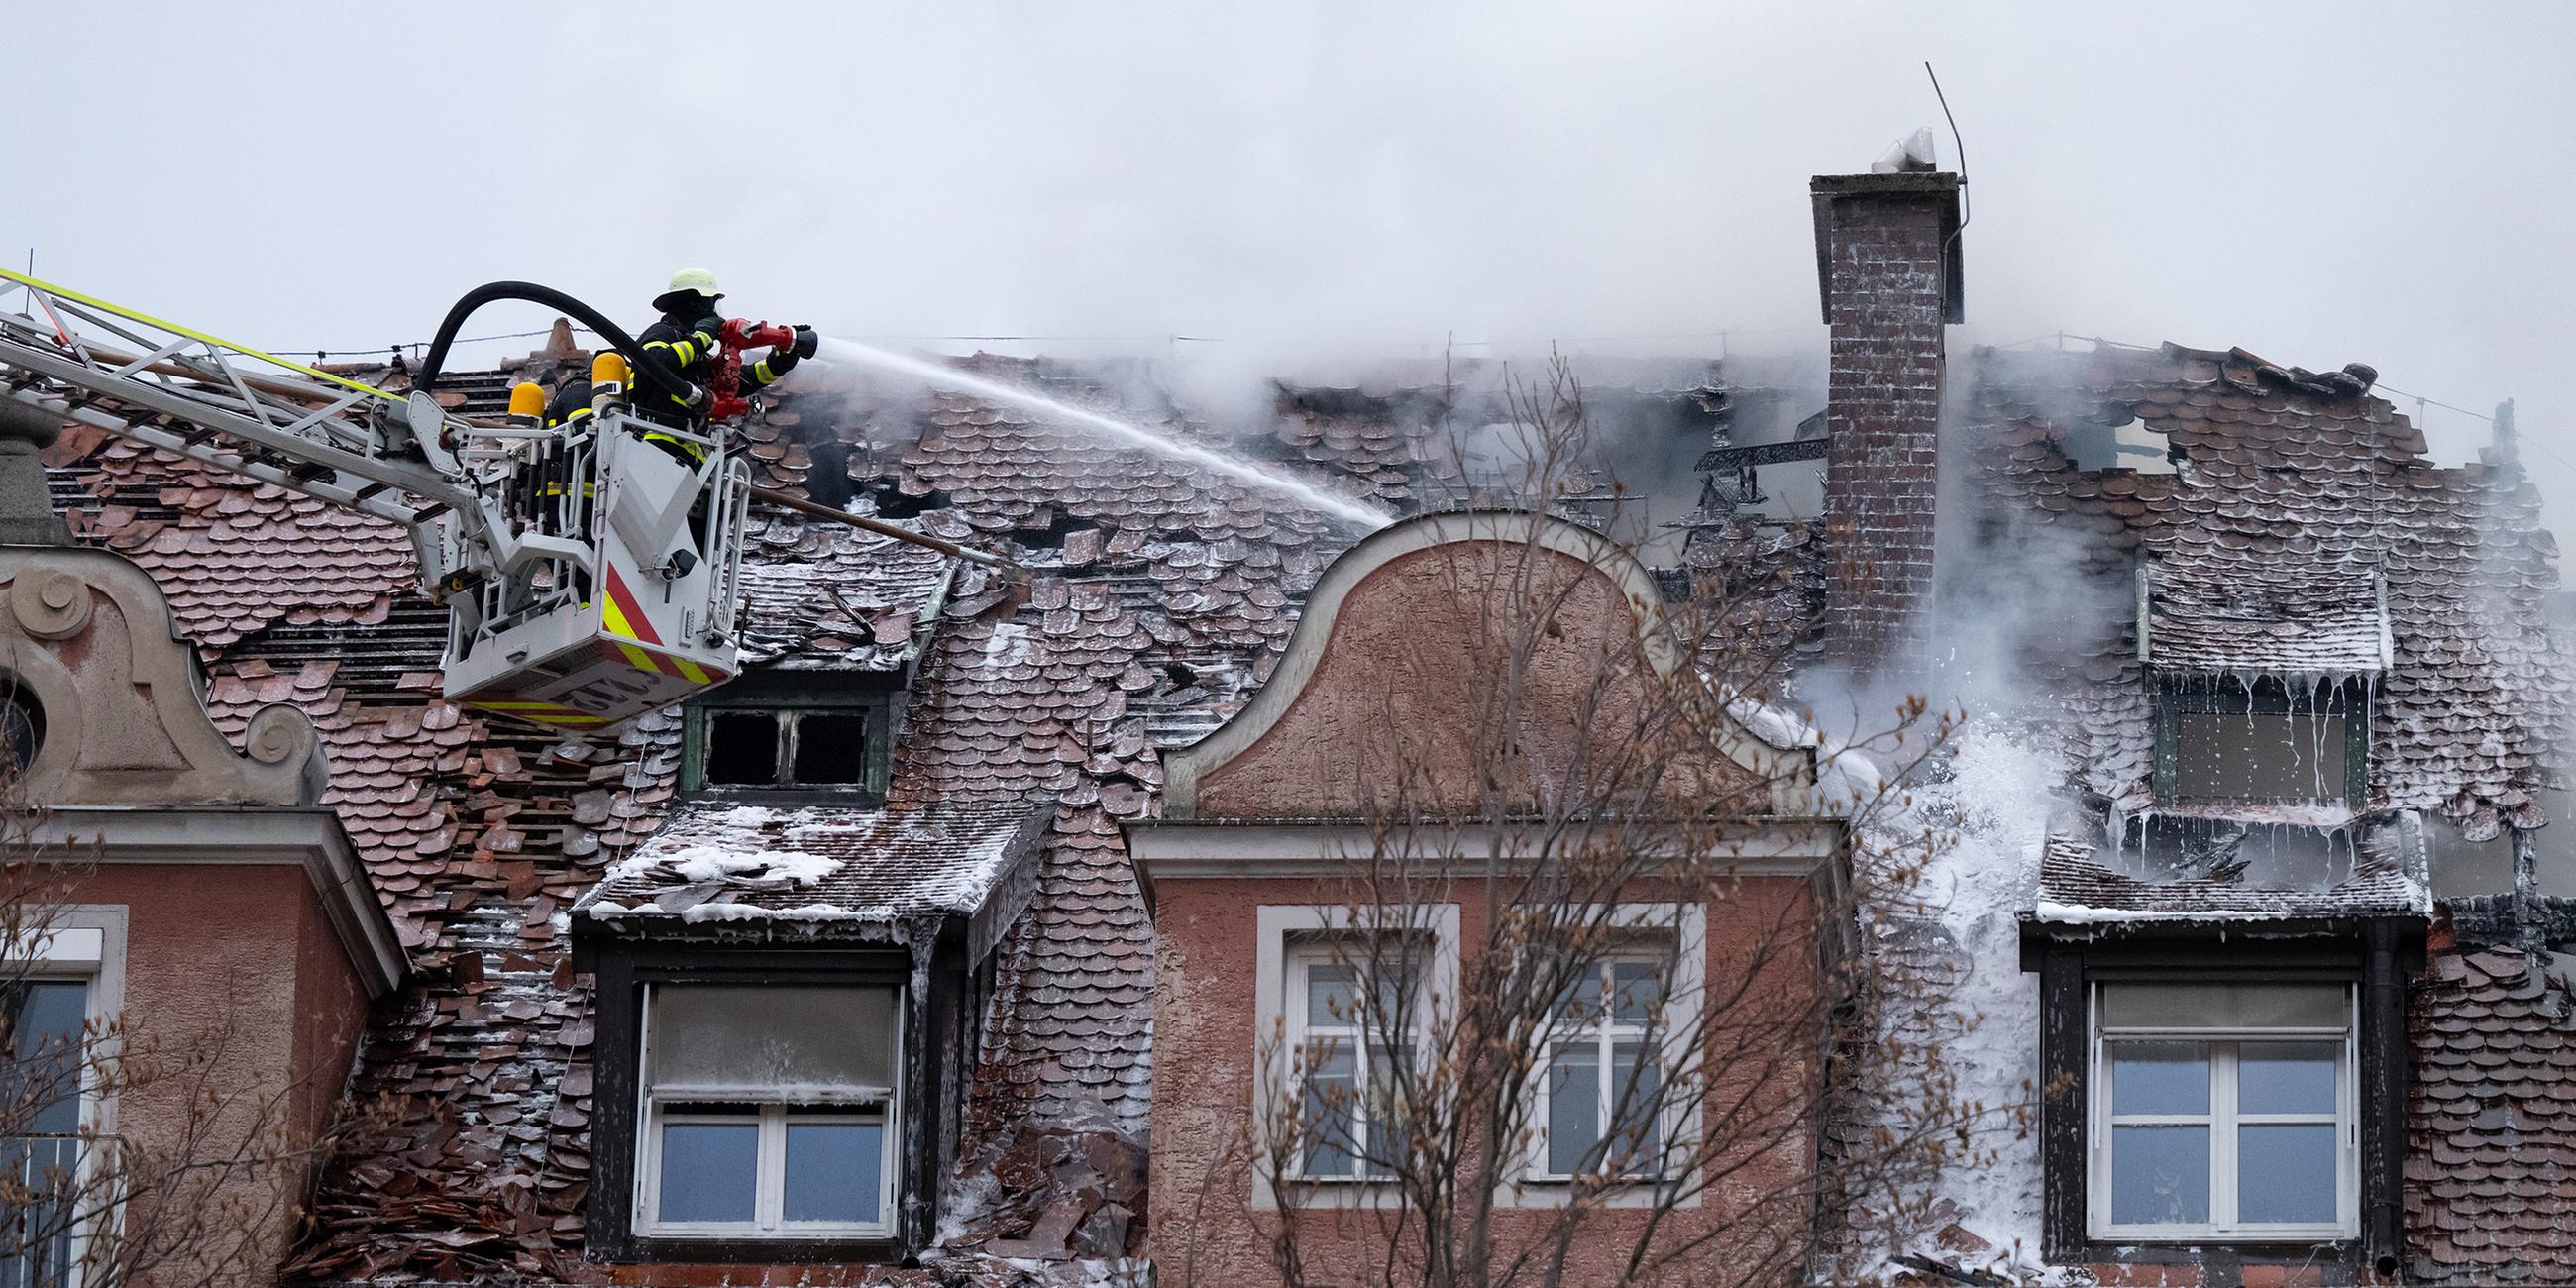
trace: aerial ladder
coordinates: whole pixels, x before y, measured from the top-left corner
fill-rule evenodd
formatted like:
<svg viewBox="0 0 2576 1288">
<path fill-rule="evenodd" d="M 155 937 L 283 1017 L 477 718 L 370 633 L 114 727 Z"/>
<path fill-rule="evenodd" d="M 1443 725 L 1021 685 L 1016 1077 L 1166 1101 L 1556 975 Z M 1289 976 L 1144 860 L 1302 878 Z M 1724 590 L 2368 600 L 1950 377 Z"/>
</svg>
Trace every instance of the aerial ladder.
<svg viewBox="0 0 2576 1288">
<path fill-rule="evenodd" d="M 1010 560 L 752 486 L 737 432 L 759 409 L 739 388 L 743 352 L 793 342 L 790 329 L 737 319 L 725 322 L 712 387 L 696 389 L 645 357 L 630 335 L 579 301 L 531 283 L 495 283 L 466 294 L 448 314 L 404 394 L 243 346 L 0 268 L 0 396 L 46 418 L 89 426 L 394 523 L 410 536 L 423 594 L 450 612 L 442 672 L 447 697 L 472 709 L 581 736 L 611 733 L 638 718 L 723 684 L 738 673 L 744 595 L 740 564 L 749 503 L 756 498 L 1011 571 Z M 606 345 L 593 364 L 591 413 L 549 424 L 543 390 L 522 384 L 500 424 L 449 413 L 436 396 L 445 356 L 465 318 L 487 302 L 514 298 L 552 305 L 598 332 Z M 638 378 L 703 410 L 704 418 L 678 427 L 644 420 L 631 407 Z M 702 452 L 694 461 L 645 440 L 647 431 Z"/>
</svg>

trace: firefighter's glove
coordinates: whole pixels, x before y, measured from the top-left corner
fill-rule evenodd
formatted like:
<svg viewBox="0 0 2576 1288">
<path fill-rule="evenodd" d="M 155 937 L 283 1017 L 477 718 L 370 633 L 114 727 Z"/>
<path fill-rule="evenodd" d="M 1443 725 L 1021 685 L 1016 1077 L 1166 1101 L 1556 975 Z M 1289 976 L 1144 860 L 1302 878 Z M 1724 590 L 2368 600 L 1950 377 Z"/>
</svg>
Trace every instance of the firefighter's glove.
<svg viewBox="0 0 2576 1288">
<path fill-rule="evenodd" d="M 819 336 L 811 326 L 798 325 L 793 328 L 794 332 L 794 339 L 789 351 L 793 357 L 801 359 L 815 357 L 819 346 Z"/>
</svg>

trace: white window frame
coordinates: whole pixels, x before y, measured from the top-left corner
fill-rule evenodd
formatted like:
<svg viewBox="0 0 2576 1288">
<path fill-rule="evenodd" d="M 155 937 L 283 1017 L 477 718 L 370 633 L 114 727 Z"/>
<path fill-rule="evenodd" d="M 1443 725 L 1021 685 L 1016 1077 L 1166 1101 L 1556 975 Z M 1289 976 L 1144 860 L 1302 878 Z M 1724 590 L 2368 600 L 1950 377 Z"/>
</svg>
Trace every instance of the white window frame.
<svg viewBox="0 0 2576 1288">
<path fill-rule="evenodd" d="M 1613 948 L 1597 957 L 1596 969 L 1618 960 L 1670 961 L 1672 972 L 1666 981 L 1661 1037 L 1663 1074 L 1668 1086 L 1658 1125 L 1667 1172 L 1641 1172 L 1613 1179 L 1611 1189 L 1586 1196 L 1613 1206 L 1651 1204 L 1657 1187 L 1683 1179 L 1676 1164 L 1697 1157 L 1702 1101 L 1690 1038 L 1697 1028 L 1705 984 L 1707 946 L 1705 906 L 1695 903 L 1618 904 L 1609 910 L 1606 924 L 1636 941 L 1668 940 L 1671 952 Z M 1612 1024 L 1606 1012 L 1583 1033 L 1552 1032 L 1531 1073 L 1529 1143 L 1515 1169 L 1513 1197 L 1522 1206 L 1561 1206 L 1573 1199 L 1577 1177 L 1549 1170 L 1549 1056 L 1563 1040 L 1600 1041 L 1599 1123 L 1610 1124 L 1609 1102 L 1619 1088 L 1611 1085 L 1608 1042 L 1619 1036 L 1638 1036 L 1629 1026 Z M 1699 1206 L 1697 1190 L 1679 1199 L 1678 1207 Z"/>
<path fill-rule="evenodd" d="M 1322 957 L 1307 955 L 1310 948 L 1328 948 L 1331 940 L 1373 932 L 1365 926 L 1369 910 L 1327 906 L 1263 905 L 1256 907 L 1256 1051 L 1272 1047 L 1253 1096 L 1253 1132 L 1257 1152 L 1252 1200 L 1255 1210 L 1277 1210 L 1281 1203 L 1270 1181 L 1275 1174 L 1297 1185 L 1296 1201 L 1307 1206 L 1387 1206 L 1399 1201 L 1394 1187 L 1384 1175 L 1302 1177 L 1294 1159 L 1286 1167 L 1274 1166 L 1264 1125 L 1284 1121 L 1278 1116 L 1303 1093 L 1301 1058 L 1304 1047 L 1304 964 Z M 1388 918 L 1390 923 L 1374 933 L 1428 933 L 1430 939 L 1414 1002 L 1416 1057 L 1428 1057 L 1427 1044 L 1448 1027 L 1445 1007 L 1455 1003 L 1458 974 L 1458 904 L 1426 905 Z M 1355 1065 L 1365 1084 L 1365 1060 Z"/>
<path fill-rule="evenodd" d="M 1318 1042 L 1331 1042 L 1353 1055 L 1355 1103 L 1351 1105 L 1355 1170 L 1347 1174 L 1309 1174 L 1302 1151 L 1284 1173 L 1300 1183 L 1327 1184 L 1380 1183 L 1395 1179 L 1391 1172 L 1372 1169 L 1366 1154 L 1372 1123 L 1370 1090 L 1375 1053 L 1383 1047 L 1371 1039 L 1382 1035 L 1375 1021 L 1363 1012 L 1341 1022 L 1315 1023 L 1308 1004 L 1312 971 L 1320 966 L 1346 965 L 1357 971 L 1356 992 L 1364 1004 L 1376 992 L 1365 972 L 1369 955 L 1351 948 L 1357 934 L 1349 933 L 1317 937 L 1300 937 L 1286 946 L 1284 1011 L 1292 1093 L 1302 1100 L 1306 1080 L 1313 1072 L 1308 1057 Z M 1415 1023 L 1403 1037 L 1418 1059 L 1426 1052 L 1421 1010 L 1429 1000 L 1417 981 L 1413 1003 Z"/>
<path fill-rule="evenodd" d="M 55 910 L 31 944 L 0 944 L 0 957 L 27 982 L 76 981 L 86 984 L 85 1017 L 93 1032 L 102 1032 L 121 1016 L 129 909 L 122 905 L 66 905 Z M 99 1066 L 116 1058 L 119 1038 L 110 1032 L 83 1059 L 82 1084 L 78 1096 L 78 1122 L 95 1140 L 109 1140 L 116 1131 L 116 1097 L 102 1094 L 93 1075 Z M 79 1288 L 97 1220 L 118 1220 L 121 1207 L 81 1218 L 72 1229 L 69 1274 L 62 1288 Z M 78 1161 L 74 1192 L 86 1195 L 97 1181 L 100 1149 L 84 1148 Z"/>
<path fill-rule="evenodd" d="M 2153 986 L 2161 980 L 2096 981 L 2088 988 L 2088 1235 L 2101 1242 L 2311 1242 L 2357 1238 L 2359 1233 L 2358 990 L 2343 981 L 2345 1021 L 2341 1027 L 2110 1026 L 2105 1023 L 2103 990 L 2128 984 Z M 2238 1128 L 2248 1125 L 2330 1123 L 2336 1127 L 2337 1219 L 2329 1223 L 2250 1223 L 2233 1220 L 2238 1208 Z M 2116 1225 L 2112 1223 L 2112 1127 L 2159 1124 L 2210 1126 L 2209 1222 Z M 2123 1042 L 2199 1042 L 2209 1047 L 2211 1071 L 2209 1112 L 2195 1115 L 2112 1115 L 2110 1045 Z M 2242 1043 L 2337 1042 L 2335 1114 L 2243 1114 L 2238 1111 L 2237 1049 Z"/>
<path fill-rule="evenodd" d="M 641 1106 L 633 1231 L 641 1237 L 766 1240 L 835 1239 L 892 1239 L 896 1233 L 903 1108 L 900 1084 L 861 1095 L 789 1097 L 775 1086 L 654 1085 L 650 1060 L 655 1001 L 662 984 L 648 984 L 637 1053 Z M 660 1152 L 665 1125 L 747 1124 L 758 1127 L 753 1220 L 746 1222 L 664 1221 L 659 1218 Z M 796 1123 L 880 1125 L 878 1222 L 788 1221 L 783 1218 L 787 1126 Z M 904 990 L 888 985 L 894 997 L 891 1068 L 903 1069 Z M 711 1108 L 716 1105 L 749 1107 L 747 1111 Z"/>
</svg>

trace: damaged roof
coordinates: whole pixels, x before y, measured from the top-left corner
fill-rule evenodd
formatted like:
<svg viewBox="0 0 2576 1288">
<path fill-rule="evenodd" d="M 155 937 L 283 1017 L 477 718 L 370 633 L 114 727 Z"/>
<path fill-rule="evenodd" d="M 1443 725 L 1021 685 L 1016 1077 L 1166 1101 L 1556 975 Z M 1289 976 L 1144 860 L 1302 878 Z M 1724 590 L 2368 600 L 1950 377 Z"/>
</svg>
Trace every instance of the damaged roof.
<svg viewBox="0 0 2576 1288">
<path fill-rule="evenodd" d="M 2029 655 L 2028 665 L 2074 706 L 2069 735 L 2084 789 L 2126 814 L 2155 807 L 2148 667 L 2274 677 L 2372 676 L 2368 809 L 2420 809 L 2452 821 L 2474 841 L 2545 821 L 2536 793 L 2551 782 L 2554 742 L 2572 710 L 2569 657 L 2547 628 L 2546 603 L 2557 588 L 2555 540 L 2539 525 L 2539 495 L 2518 467 L 2482 462 L 2447 468 L 2432 463 L 2420 432 L 2369 389 L 2366 367 L 2321 375 L 2275 365 L 2246 352 L 2166 347 L 2068 354 L 1979 350 L 1967 426 L 1998 552 L 2067 563 L 2113 604 L 2135 602 L 2143 573 L 2144 612 L 2119 614 L 2091 649 Z M 2070 444 L 2134 420 L 2167 443 L 2171 472 L 2080 467 Z"/>
<path fill-rule="evenodd" d="M 897 672 L 917 662 L 955 575 L 957 561 L 937 551 L 885 536 L 758 511 L 747 522 L 741 573 L 749 613 L 741 644 L 745 665 L 775 664 L 778 668 Z"/>
<path fill-rule="evenodd" d="M 2576 986 L 2565 955 L 2529 956 L 2508 947 L 2437 955 L 2411 995 L 2408 1030 L 2415 1057 L 2409 1087 L 2409 1134 L 2404 1188 L 2412 1280 L 2435 1284 L 2560 1284 L 2576 1261 Z"/>
<path fill-rule="evenodd" d="M 977 914 L 1006 889 L 1026 893 L 1022 877 L 1055 810 L 1052 801 L 972 804 L 933 803 L 861 812 L 823 803 L 788 807 L 709 802 L 674 809 L 659 833 L 615 865 L 575 905 L 575 916 L 615 923 L 889 923 L 922 916 Z"/>
<path fill-rule="evenodd" d="M 1026 912 L 995 949 L 1000 996 L 986 1023 L 971 1128 L 988 1140 L 1027 1116 L 1141 1132 L 1148 1077 L 1153 944 L 1117 824 L 1157 810 L 1163 749 L 1214 729 L 1267 677 L 1316 577 L 1350 539 L 1311 512 L 952 393 L 891 395 L 801 371 L 751 437 L 757 482 L 1002 550 L 1038 570 L 1022 604 L 978 569 L 801 517 L 756 513 L 744 560 L 754 606 L 746 650 L 763 666 L 913 674 L 885 807 L 876 811 L 744 810 L 679 798 L 680 721 L 659 716 L 578 755 L 545 734 L 479 721 L 437 697 L 444 614 L 414 596 L 409 543 L 394 527 L 76 430 L 48 455 L 79 496 L 74 530 L 130 554 L 162 582 L 208 669 L 210 704 L 229 734 L 262 702 L 292 700 L 314 717 L 332 758 L 331 794 L 419 970 L 372 1020 L 354 1087 L 413 1105 L 390 1139 L 331 1174 L 290 1277 L 401 1282 L 499 1275 L 579 1283 L 601 1274 L 579 1258 L 590 1162 L 592 994 L 567 953 L 572 914 L 646 921 L 823 907 L 875 917 L 1009 901 L 1016 873 L 1033 884 Z M 2173 351 L 1979 358 L 1986 489 L 2033 523 L 2081 535 L 2079 562 L 2132 604 L 2139 558 L 2151 564 L 2149 637 L 2160 664 L 2212 667 L 2263 651 L 2283 620 L 2329 623 L 2289 670 L 2355 671 L 2378 621 L 2346 613 L 2360 557 L 2389 615 L 2373 734 L 2373 805 L 2438 809 L 2474 828 L 2532 816 L 2543 729 L 2567 713 L 2565 666 L 2539 628 L 2553 552 L 2517 471 L 2429 466 L 2419 437 L 2379 399 L 2301 385 L 2224 354 Z M 1202 441 L 1245 441 L 1301 477 L 1400 512 L 1457 496 L 1461 475 L 1439 426 L 1445 391 L 1285 389 L 1260 423 L 1235 436 L 1143 381 L 1095 378 L 1057 364 L 980 357 L 976 371 Z M 1823 603 L 1820 530 L 1709 515 L 1691 543 L 1693 569 L 1728 592 L 1752 637 L 1783 650 L 1803 642 Z M 2090 656 L 2041 662 L 2077 704 L 2072 757 L 2101 798 L 2136 805 L 2149 790 L 2152 732 L 2132 612 Z M 2258 893 L 2217 881 L 2151 886 L 2070 851 L 2043 874 L 2051 903 L 2187 916 L 2241 908 Z M 2076 469 L 2057 445 L 2081 419 L 2134 414 L 2179 447 L 2186 462 L 2172 475 Z M 2371 869 L 2336 907 L 2423 908 L 2401 870 Z M 498 414 L 505 377 L 455 377 L 463 411 Z M 1639 403 L 1699 408 L 1715 389 L 1637 391 Z"/>
<path fill-rule="evenodd" d="M 2419 866 L 2407 863 L 2396 827 L 2372 828 L 2348 874 L 2330 883 L 2307 887 L 2260 886 L 2233 879 L 2192 876 L 2150 881 L 2119 872 L 2099 861 L 2095 841 L 2058 832 L 2047 836 L 2040 862 L 2039 884 L 2031 920 L 2044 926 L 2113 925 L 2144 922 L 2228 922 L 2396 916 L 2421 918 L 2433 911 L 2429 887 Z"/>
<path fill-rule="evenodd" d="M 678 797 L 682 722 L 666 713 L 586 748 L 459 710 L 438 697 L 445 613 L 415 596 L 409 543 L 399 529 L 83 430 L 69 431 L 47 455 L 76 532 L 131 555 L 163 583 L 206 668 L 214 717 L 232 734 L 260 703 L 291 700 L 312 715 L 329 749 L 330 791 L 418 970 L 371 1018 L 352 1091 L 398 1098 L 408 1111 L 381 1143 L 333 1169 L 287 1277 L 389 1283 L 496 1277 L 587 1283 L 603 1272 L 580 1258 L 590 1164 L 592 993 L 568 955 L 573 909 L 686 925 L 687 907 L 952 910 L 975 901 L 1030 907 L 996 946 L 998 990 L 967 1121 L 981 1139 L 1034 1119 L 1141 1136 L 1148 1068 L 1152 941 L 1117 824 L 1155 809 L 1162 745 L 1195 739 L 1241 706 L 1294 626 L 1302 596 L 1350 536 L 1296 506 L 957 396 L 838 387 L 817 371 L 783 389 L 749 450 L 757 482 L 1005 550 L 1039 571 L 1022 605 L 982 570 L 800 517 L 757 512 L 744 554 L 753 607 L 746 649 L 767 668 L 913 674 L 886 805 L 875 813 L 745 812 Z M 1420 395 L 1308 403 L 1290 390 L 1253 440 L 1291 472 L 1394 509 L 1453 480 Z M 1088 378 L 1055 364 L 978 358 L 981 375 L 1040 383 L 1048 394 L 1212 442 L 1224 434 L 1144 382 Z M 512 377 L 581 369 L 580 354 L 542 355 L 443 381 L 440 401 L 469 415 L 499 415 Z M 1005 1224 L 1018 1195 L 1004 1187 L 992 1211 Z M 399 386 L 403 374 L 369 367 L 362 377 Z"/>
</svg>

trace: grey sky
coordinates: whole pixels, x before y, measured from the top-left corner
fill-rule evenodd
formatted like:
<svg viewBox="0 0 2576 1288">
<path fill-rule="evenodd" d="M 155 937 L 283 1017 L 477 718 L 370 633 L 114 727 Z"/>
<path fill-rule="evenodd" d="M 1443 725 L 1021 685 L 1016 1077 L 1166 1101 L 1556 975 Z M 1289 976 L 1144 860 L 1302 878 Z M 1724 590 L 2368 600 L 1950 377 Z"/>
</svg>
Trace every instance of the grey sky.
<svg viewBox="0 0 2576 1288">
<path fill-rule="evenodd" d="M 14 267 L 32 246 L 41 276 L 258 345 L 354 350 L 425 338 L 457 293 L 504 276 L 555 284 L 639 324 L 662 277 L 683 264 L 716 270 L 741 310 L 856 337 L 1043 335 L 1059 351 L 1163 350 L 1172 334 L 1215 337 L 1245 366 L 1291 349 L 1419 353 L 1460 341 L 1640 353 L 1819 346 L 1806 179 L 1866 167 L 1896 136 L 1941 121 L 1918 64 L 1935 62 L 1966 137 L 1974 214 L 1968 234 L 1969 341 L 2008 343 L 2065 332 L 2254 350 L 2284 364 L 2375 363 L 2389 385 L 2483 412 L 2511 396 L 2563 531 L 2576 517 L 2572 215 L 2576 167 L 2576 11 L 2563 6 L 2227 5 L 2082 6 L 1332 5 L 525 6 L 135 6 L 93 3 L 14 8 L 0 248 Z M 2447 457 L 2470 451 L 2485 427 L 2436 408 L 2425 423 Z M 492 309 L 473 332 L 541 326 L 537 311 Z"/>
</svg>

